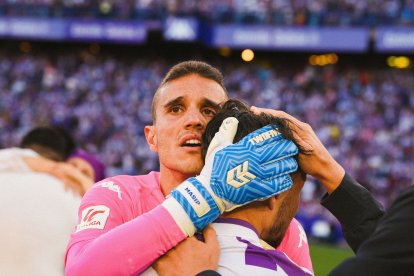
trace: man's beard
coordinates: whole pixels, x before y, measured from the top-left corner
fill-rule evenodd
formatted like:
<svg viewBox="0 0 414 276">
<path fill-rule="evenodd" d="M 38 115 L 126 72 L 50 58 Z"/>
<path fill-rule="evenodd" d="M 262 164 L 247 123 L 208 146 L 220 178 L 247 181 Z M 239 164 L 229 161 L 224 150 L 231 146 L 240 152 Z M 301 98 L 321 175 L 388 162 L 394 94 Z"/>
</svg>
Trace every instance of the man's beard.
<svg viewBox="0 0 414 276">
<path fill-rule="evenodd" d="M 276 249 L 279 246 L 283 239 L 287 230 L 289 225 L 292 218 L 289 219 L 290 211 L 290 197 L 285 197 L 280 207 L 278 212 L 273 219 L 273 223 L 272 226 L 268 232 L 268 237 L 265 237 L 264 241 L 265 241 Z"/>
</svg>

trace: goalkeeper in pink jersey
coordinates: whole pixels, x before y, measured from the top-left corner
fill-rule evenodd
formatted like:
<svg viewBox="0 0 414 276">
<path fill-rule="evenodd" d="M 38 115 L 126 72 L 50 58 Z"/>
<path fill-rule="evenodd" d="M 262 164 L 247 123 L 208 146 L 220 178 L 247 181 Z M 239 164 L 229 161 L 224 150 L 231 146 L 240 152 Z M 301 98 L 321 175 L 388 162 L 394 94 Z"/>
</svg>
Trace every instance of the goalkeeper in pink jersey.
<svg viewBox="0 0 414 276">
<path fill-rule="evenodd" d="M 219 104 L 228 100 L 221 73 L 213 67 L 203 62 L 187 61 L 174 66 L 167 74 L 154 96 L 152 108 L 153 118 L 153 125 L 145 127 L 145 135 L 151 150 L 158 153 L 160 162 L 160 172 L 152 172 L 147 175 L 137 176 L 119 176 L 108 178 L 98 183 L 86 193 L 80 205 L 78 223 L 69 243 L 65 261 L 67 275 L 133 275 L 140 274 L 162 255 L 195 232 L 203 229 L 222 213 L 252 201 L 265 199 L 293 186 L 289 174 L 297 169 L 297 164 L 293 157 L 297 152 L 297 147 L 290 141 L 258 131 L 257 136 L 267 138 L 253 145 L 246 140 L 233 144 L 233 138 L 237 130 L 237 122 L 231 121 L 225 125 L 210 146 L 205 165 L 201 157 L 201 136 L 208 122 L 220 108 Z M 307 242 L 298 245 L 298 221 L 292 220 L 280 249 L 298 264 L 312 270 Z M 228 175 L 239 167 L 238 162 L 250 164 L 244 167 L 250 177 L 234 176 L 234 181 L 241 181 L 244 186 L 228 193 L 223 193 L 229 180 Z M 259 183 L 266 183 L 269 186 L 258 188 Z"/>
</svg>

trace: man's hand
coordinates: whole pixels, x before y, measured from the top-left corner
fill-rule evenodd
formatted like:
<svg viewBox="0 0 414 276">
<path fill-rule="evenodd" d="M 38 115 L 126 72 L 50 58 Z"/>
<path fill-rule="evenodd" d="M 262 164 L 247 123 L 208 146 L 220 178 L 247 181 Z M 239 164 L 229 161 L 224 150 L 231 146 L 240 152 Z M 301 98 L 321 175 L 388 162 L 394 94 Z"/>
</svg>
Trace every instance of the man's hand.
<svg viewBox="0 0 414 276">
<path fill-rule="evenodd" d="M 289 121 L 289 125 L 293 132 L 294 137 L 299 146 L 306 151 L 303 153 L 299 153 L 298 159 L 299 167 L 306 173 L 314 177 L 320 181 L 327 191 L 328 193 L 332 193 L 340 184 L 345 174 L 345 170 L 343 168 L 330 154 L 321 142 L 310 125 L 300 121 L 294 117 L 282 111 L 253 107 L 251 109 L 255 114 L 266 113 L 278 117 L 287 119 Z"/>
<path fill-rule="evenodd" d="M 282 135 L 275 129 L 275 126 L 268 125 L 257 130 L 249 134 L 236 143 L 228 146 L 222 150 L 212 150 L 213 154 L 206 157 L 206 163 L 200 175 L 206 178 L 211 175 L 209 179 L 210 185 L 215 195 L 222 199 L 225 207 L 220 210 L 229 211 L 235 208 L 253 201 L 259 200 L 263 200 L 287 190 L 291 188 L 293 184 L 289 174 L 297 170 L 298 166 L 296 161 L 293 156 L 298 153 L 298 148 L 292 141 L 284 139 Z M 217 137 L 217 133 L 213 140 Z"/>
<path fill-rule="evenodd" d="M 67 159 L 67 163 L 70 164 L 79 170 L 82 174 L 91 179 L 95 179 L 95 175 L 93 167 L 84 159 L 80 157 L 75 156 Z"/>
<path fill-rule="evenodd" d="M 65 188 L 73 191 L 77 193 L 82 197 L 86 192 L 94 183 L 93 179 L 80 171 L 79 169 L 68 163 L 62 162 L 55 162 L 53 169 L 49 173 L 59 179 L 65 184 Z"/>
<path fill-rule="evenodd" d="M 262 200 L 287 190 L 293 185 L 289 173 L 297 170 L 297 162 L 292 156 L 297 154 L 298 149 L 292 141 L 284 139 L 280 133 L 271 126 L 267 126 L 253 132 L 243 138 L 237 143 L 233 145 L 233 140 L 237 131 L 238 121 L 234 116 L 225 119 L 209 146 L 205 165 L 199 176 L 189 178 L 173 190 L 163 205 L 181 228 L 188 236 L 192 236 L 196 230 L 200 230 L 213 221 L 222 213 L 256 200 Z"/>
<path fill-rule="evenodd" d="M 94 182 L 92 178 L 85 175 L 79 170 L 73 166 L 67 163 L 63 162 L 56 162 L 52 160 L 39 156 L 35 157 L 24 157 L 23 159 L 32 171 L 39 172 L 49 174 L 57 178 L 64 183 L 66 189 L 73 191 L 81 196 L 83 196 L 87 190 L 91 187 Z"/>
<path fill-rule="evenodd" d="M 176 275 L 182 276 L 189 275 L 193 276 L 205 270 L 217 270 L 218 266 L 218 261 L 220 253 L 220 250 L 215 231 L 213 227 L 210 225 L 205 228 L 203 232 L 204 238 L 204 242 L 198 240 L 194 237 L 188 238 L 177 246 L 166 253 L 153 264 L 153 268 L 157 271 L 158 275 L 165 275 L 172 276 Z"/>
</svg>

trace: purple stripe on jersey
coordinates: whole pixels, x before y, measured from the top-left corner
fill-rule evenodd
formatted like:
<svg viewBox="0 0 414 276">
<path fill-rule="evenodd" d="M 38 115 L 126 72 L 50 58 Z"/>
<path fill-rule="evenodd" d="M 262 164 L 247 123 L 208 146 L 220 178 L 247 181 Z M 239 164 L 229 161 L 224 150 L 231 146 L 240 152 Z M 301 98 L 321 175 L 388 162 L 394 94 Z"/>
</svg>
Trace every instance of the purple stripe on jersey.
<svg viewBox="0 0 414 276">
<path fill-rule="evenodd" d="M 247 244 L 247 247 L 245 253 L 245 264 L 264 268 L 277 271 L 279 266 L 289 275 L 293 275 L 297 276 L 304 275 L 308 276 L 313 274 L 307 273 L 285 256 L 285 254 L 278 250 L 266 250 L 262 248 L 250 243 L 250 242 L 239 237 L 236 237 L 238 241 Z"/>
<path fill-rule="evenodd" d="M 216 223 L 226 223 L 238 225 L 248 228 L 252 230 L 256 233 L 257 236 L 259 236 L 259 235 L 256 229 L 249 223 L 243 220 L 238 219 L 234 218 L 224 218 L 220 217 L 213 222 Z"/>
</svg>

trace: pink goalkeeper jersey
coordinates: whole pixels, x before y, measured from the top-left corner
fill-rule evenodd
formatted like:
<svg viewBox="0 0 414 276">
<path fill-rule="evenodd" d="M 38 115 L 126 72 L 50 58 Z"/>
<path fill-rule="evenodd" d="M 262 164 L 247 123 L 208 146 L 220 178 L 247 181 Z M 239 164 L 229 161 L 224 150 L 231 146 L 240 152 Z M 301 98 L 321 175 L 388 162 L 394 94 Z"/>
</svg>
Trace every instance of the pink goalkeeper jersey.
<svg viewBox="0 0 414 276">
<path fill-rule="evenodd" d="M 168 212 L 160 205 L 165 199 L 160 187 L 159 172 L 152 172 L 147 175 L 135 176 L 128 176 L 124 175 L 108 178 L 94 185 L 86 194 L 82 200 L 78 214 L 78 224 L 74 232 L 71 236 L 66 255 L 66 275 L 135 275 L 141 273 L 147 268 L 159 257 L 187 237 L 180 229 Z M 294 219 L 290 225 L 284 240 L 278 249 L 282 250 L 294 261 L 300 265 L 312 270 L 308 245 L 300 229 L 300 224 Z"/>
</svg>

